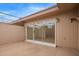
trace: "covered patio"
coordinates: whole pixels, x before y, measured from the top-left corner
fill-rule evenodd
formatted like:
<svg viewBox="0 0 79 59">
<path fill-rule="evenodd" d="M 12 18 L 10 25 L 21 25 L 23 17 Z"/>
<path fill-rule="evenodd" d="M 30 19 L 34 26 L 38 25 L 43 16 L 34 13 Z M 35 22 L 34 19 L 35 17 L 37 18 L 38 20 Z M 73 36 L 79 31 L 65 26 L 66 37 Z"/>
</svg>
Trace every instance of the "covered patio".
<svg viewBox="0 0 79 59">
<path fill-rule="evenodd" d="M 79 54 L 77 50 L 75 49 L 69 48 L 59 47 L 55 48 L 47 46 L 36 44 L 31 43 L 22 41 L 20 42 L 12 43 L 4 45 L 0 45 L 0 56 L 78 56 Z"/>
</svg>

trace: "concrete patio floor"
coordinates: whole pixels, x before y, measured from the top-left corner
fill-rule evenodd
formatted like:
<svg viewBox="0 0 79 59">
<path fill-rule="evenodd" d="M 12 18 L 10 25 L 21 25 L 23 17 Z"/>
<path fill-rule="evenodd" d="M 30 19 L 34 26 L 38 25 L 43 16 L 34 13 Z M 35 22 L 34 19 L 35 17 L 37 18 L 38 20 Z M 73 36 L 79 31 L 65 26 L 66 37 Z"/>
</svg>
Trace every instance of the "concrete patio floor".
<svg viewBox="0 0 79 59">
<path fill-rule="evenodd" d="M 55 48 L 47 46 L 43 46 L 43 45 L 36 44 L 25 42 L 15 42 L 17 43 L 13 43 L 2 45 L 0 45 L 0 56 L 78 56 L 79 54 L 77 50 L 69 48 L 63 48 L 59 47 Z"/>
</svg>

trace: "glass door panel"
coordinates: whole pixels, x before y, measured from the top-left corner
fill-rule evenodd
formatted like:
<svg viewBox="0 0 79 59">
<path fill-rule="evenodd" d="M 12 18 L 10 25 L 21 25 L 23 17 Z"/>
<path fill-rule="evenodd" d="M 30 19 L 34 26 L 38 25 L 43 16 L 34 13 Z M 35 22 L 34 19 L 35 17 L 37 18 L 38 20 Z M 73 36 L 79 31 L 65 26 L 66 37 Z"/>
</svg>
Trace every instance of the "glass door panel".
<svg viewBox="0 0 79 59">
<path fill-rule="evenodd" d="M 55 25 L 46 25 L 48 26 L 43 26 L 43 42 L 54 43 L 55 43 Z"/>
<path fill-rule="evenodd" d="M 37 27 L 39 28 L 34 28 L 34 40 L 41 41 L 42 41 L 42 27 Z"/>
<path fill-rule="evenodd" d="M 27 39 L 32 40 L 33 40 L 33 28 L 28 26 L 27 27 Z"/>
</svg>

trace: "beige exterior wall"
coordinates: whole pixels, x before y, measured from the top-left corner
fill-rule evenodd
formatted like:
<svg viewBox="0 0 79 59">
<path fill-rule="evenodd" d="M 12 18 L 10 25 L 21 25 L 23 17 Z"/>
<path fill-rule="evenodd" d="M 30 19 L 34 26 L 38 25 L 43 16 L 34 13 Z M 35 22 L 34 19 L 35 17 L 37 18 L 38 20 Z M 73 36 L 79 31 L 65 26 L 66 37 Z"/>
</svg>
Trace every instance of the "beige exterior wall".
<svg viewBox="0 0 79 59">
<path fill-rule="evenodd" d="M 10 43 L 18 41 L 21 41 L 25 39 L 25 36 L 24 27 L 21 26 L 11 25 L 0 23 L 0 44 Z"/>
<path fill-rule="evenodd" d="M 74 10 L 72 10 L 67 12 L 66 12 L 60 15 L 58 15 L 58 16 L 60 20 L 58 24 L 57 22 L 57 31 L 56 29 L 57 37 L 57 45 L 60 46 L 66 47 L 77 48 L 77 44 L 78 34 L 78 25 L 76 21 L 73 21 L 72 24 L 70 19 L 75 16 L 75 14 Z"/>
<path fill-rule="evenodd" d="M 79 21 L 78 23 L 78 51 L 79 49 Z M 79 20 L 79 7 L 78 9 L 78 22 Z"/>
<path fill-rule="evenodd" d="M 68 47 L 73 48 L 77 48 L 77 44 L 78 34 L 77 36 L 78 32 L 77 33 L 78 29 L 78 25 L 76 21 L 75 23 L 75 21 L 71 23 L 71 20 L 70 19 L 75 16 L 75 10 L 72 10 L 68 11 L 64 13 L 57 15 L 53 17 L 53 16 L 48 18 L 40 19 L 43 20 L 47 20 L 51 19 L 52 20 L 56 18 L 57 16 L 59 18 L 59 22 L 57 23 L 56 24 L 56 42 L 57 46 Z M 27 24 L 26 22 L 25 26 Z M 27 37 L 27 32 L 26 35 Z M 39 18 L 38 20 L 40 20 Z M 26 28 L 25 27 L 25 29 L 26 29 Z"/>
</svg>

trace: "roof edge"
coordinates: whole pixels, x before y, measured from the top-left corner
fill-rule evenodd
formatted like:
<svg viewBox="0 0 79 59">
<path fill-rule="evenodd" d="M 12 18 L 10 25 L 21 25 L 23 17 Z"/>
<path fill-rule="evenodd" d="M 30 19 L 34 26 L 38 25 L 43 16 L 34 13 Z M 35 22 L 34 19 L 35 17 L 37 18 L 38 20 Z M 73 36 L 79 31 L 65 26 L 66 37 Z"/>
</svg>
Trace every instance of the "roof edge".
<svg viewBox="0 0 79 59">
<path fill-rule="evenodd" d="M 30 15 L 26 16 L 23 17 L 15 21 L 10 22 L 10 24 L 11 24 L 23 21 L 22 19 L 29 17 L 33 15 L 35 15 L 48 10 L 54 8 L 58 6 L 56 5 L 54 5 L 54 6 L 46 8 L 46 9 L 39 11 Z"/>
</svg>

